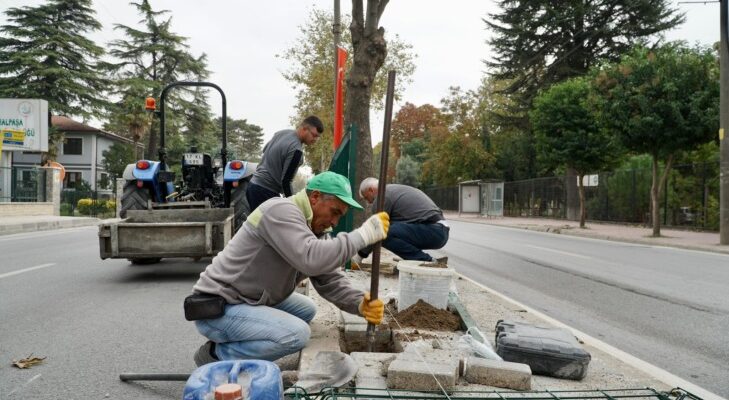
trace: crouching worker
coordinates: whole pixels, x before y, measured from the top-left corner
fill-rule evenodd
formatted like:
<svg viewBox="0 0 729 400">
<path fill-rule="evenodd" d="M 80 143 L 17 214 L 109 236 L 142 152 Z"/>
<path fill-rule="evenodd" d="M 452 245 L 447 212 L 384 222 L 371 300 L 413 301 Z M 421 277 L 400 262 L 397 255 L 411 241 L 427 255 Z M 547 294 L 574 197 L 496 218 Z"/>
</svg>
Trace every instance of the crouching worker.
<svg viewBox="0 0 729 400">
<path fill-rule="evenodd" d="M 322 297 L 344 311 L 363 316 L 372 324 L 380 324 L 385 306 L 379 299 L 370 301 L 369 293 L 353 288 L 345 275 L 341 271 L 341 266 L 360 250 L 385 238 L 389 227 L 389 217 L 385 212 L 374 215 L 364 222 L 360 228 L 348 233 L 340 233 L 334 238 L 324 234 L 347 212 L 348 207 L 361 208 L 353 198 L 349 181 L 341 175 L 331 172 L 324 172 L 312 178 L 304 190 L 288 198 L 271 198 L 254 211 L 224 249 L 211 261 L 193 288 L 193 295 L 186 299 L 186 318 L 194 320 L 198 331 L 209 340 L 197 350 L 193 358 L 198 366 L 220 360 L 249 359 L 274 360 L 301 350 L 308 342 L 310 335 L 309 323 L 316 313 L 316 306 L 311 299 L 294 291 L 298 284 L 308 277 L 313 286 Z"/>
</svg>

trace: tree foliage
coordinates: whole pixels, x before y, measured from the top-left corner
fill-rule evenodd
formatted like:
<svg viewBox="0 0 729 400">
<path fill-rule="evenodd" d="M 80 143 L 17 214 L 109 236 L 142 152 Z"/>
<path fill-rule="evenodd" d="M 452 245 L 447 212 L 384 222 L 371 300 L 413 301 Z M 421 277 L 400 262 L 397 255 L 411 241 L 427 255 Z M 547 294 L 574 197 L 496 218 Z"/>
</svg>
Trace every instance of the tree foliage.
<svg viewBox="0 0 729 400">
<path fill-rule="evenodd" d="M 305 148 L 307 162 L 315 173 L 327 169 L 333 155 L 332 145 L 334 109 L 334 39 L 332 31 L 333 15 L 326 11 L 314 8 L 309 14 L 305 25 L 300 27 L 301 33 L 292 46 L 278 56 L 291 62 L 291 67 L 282 74 L 296 90 L 296 112 L 289 122 L 295 126 L 308 115 L 316 115 L 324 122 L 325 134 L 320 137 L 316 144 Z M 410 77 L 414 71 L 414 56 L 411 52 L 411 46 L 402 42 L 396 36 L 390 40 L 390 54 L 385 58 L 383 71 L 394 69 L 398 71 L 398 81 L 396 85 L 396 95 L 399 96 L 410 81 Z M 383 108 L 387 82 L 386 72 L 377 73 L 372 86 L 371 107 L 378 110 Z M 352 58 L 351 32 L 343 31 L 340 46 L 344 47 L 349 53 L 345 71 L 351 70 Z M 345 14 L 342 18 L 342 25 L 350 24 L 351 18 Z"/>
<path fill-rule="evenodd" d="M 410 156 L 403 156 L 396 162 L 396 171 L 395 182 L 398 183 L 415 187 L 420 186 L 420 174 L 421 164 L 416 161 Z"/>
<path fill-rule="evenodd" d="M 391 178 L 395 176 L 395 167 L 403 152 L 403 148 L 413 141 L 417 141 L 421 144 L 427 143 L 430 139 L 431 131 L 435 128 L 444 128 L 447 123 L 446 119 L 439 109 L 429 104 L 419 106 L 406 102 L 398 111 L 393 118 L 391 126 L 391 140 L 390 145 L 393 152 L 393 157 L 390 164 L 392 167 L 388 174 Z M 419 153 L 410 155 L 417 158 L 423 151 Z M 411 149 L 412 152 L 417 149 Z"/>
<path fill-rule="evenodd" d="M 87 37 L 102 27 L 95 18 L 90 0 L 50 0 L 41 5 L 33 7 L 10 8 L 5 12 L 8 22 L 0 27 L 0 97 L 19 98 L 38 98 L 48 100 L 50 113 L 59 115 L 78 116 L 86 119 L 99 116 L 106 104 L 104 97 L 98 94 L 105 92 L 108 82 L 102 75 L 98 61 L 105 51 Z M 49 148 L 53 152 L 62 138 L 61 133 L 51 134 Z M 54 160 L 55 154 L 43 156 Z"/>
<path fill-rule="evenodd" d="M 582 177 L 590 173 L 599 172 L 616 165 L 621 153 L 616 138 L 600 127 L 597 115 L 589 100 L 591 90 L 589 80 L 582 78 L 573 78 L 555 85 L 535 98 L 534 107 L 530 115 L 536 136 L 538 156 L 546 165 L 557 166 L 575 169 L 578 179 L 580 206 L 580 226 L 584 228 L 586 215 L 585 210 L 585 197 Z"/>
<path fill-rule="evenodd" d="M 134 163 L 137 159 L 133 146 L 126 144 L 117 142 L 102 152 L 103 159 L 102 164 L 104 168 L 110 175 L 110 179 L 113 180 L 122 177 L 124 170 L 128 164 Z"/>
<path fill-rule="evenodd" d="M 115 29 L 122 32 L 125 39 L 114 40 L 110 44 L 110 53 L 116 60 L 107 66 L 116 81 L 115 94 L 121 98 L 111 110 L 109 129 L 131 138 L 141 137 L 149 126 L 148 146 L 148 156 L 154 156 L 157 151 L 157 138 L 158 123 L 150 124 L 149 116 L 143 110 L 143 98 L 147 96 L 157 96 L 165 85 L 180 80 L 205 80 L 209 74 L 207 67 L 206 55 L 194 56 L 189 51 L 186 38 L 171 32 L 172 18 L 163 19 L 169 11 L 165 10 L 157 11 L 153 10 L 148 0 L 142 0 L 138 3 L 130 3 L 135 7 L 142 17 L 140 29 L 116 23 Z M 179 132 L 184 124 L 188 133 L 200 128 L 200 118 L 191 118 L 191 113 L 210 114 L 204 99 L 200 102 L 200 94 L 188 88 L 175 88 L 166 99 L 166 130 L 171 136 Z M 181 110 L 188 110 L 184 117 Z"/>
<path fill-rule="evenodd" d="M 623 58 L 621 62 L 605 66 L 594 74 L 594 84 L 601 95 L 596 103 L 601 113 L 603 123 L 617 135 L 626 148 L 637 153 L 651 154 L 653 161 L 653 182 L 651 190 L 653 232 L 654 236 L 660 236 L 659 200 L 668 172 L 677 156 L 682 152 L 692 150 L 712 140 L 718 128 L 719 82 L 718 61 L 713 51 L 707 48 L 689 47 L 679 42 L 665 45 L 655 49 L 639 47 Z M 662 163 L 663 171 L 658 175 Z"/>
<path fill-rule="evenodd" d="M 500 0 L 501 13 L 490 14 L 484 22 L 494 34 L 489 43 L 495 56 L 485 63 L 491 68 L 493 78 L 500 81 L 508 81 L 509 85 L 503 89 L 505 94 L 511 98 L 508 112 L 495 114 L 493 118 L 498 118 L 501 124 L 523 132 L 526 137 L 516 148 L 526 145 L 526 152 L 520 156 L 527 159 L 528 175 L 533 178 L 538 171 L 533 150 L 528 112 L 531 108 L 533 100 L 540 90 L 569 78 L 586 74 L 591 67 L 606 61 L 616 61 L 635 43 L 648 43 L 660 33 L 677 26 L 683 22 L 684 16 L 671 8 L 669 0 L 599 0 L 587 2 L 580 0 L 570 0 L 558 3 L 546 0 Z"/>
<path fill-rule="evenodd" d="M 256 162 L 260 160 L 263 141 L 263 132 L 261 127 L 253 124 L 249 124 L 246 119 L 236 120 L 228 117 L 227 123 L 228 139 L 228 147 L 229 159 L 237 158 L 237 159 Z M 222 127 L 222 117 L 220 117 L 214 120 L 219 132 Z"/>
</svg>

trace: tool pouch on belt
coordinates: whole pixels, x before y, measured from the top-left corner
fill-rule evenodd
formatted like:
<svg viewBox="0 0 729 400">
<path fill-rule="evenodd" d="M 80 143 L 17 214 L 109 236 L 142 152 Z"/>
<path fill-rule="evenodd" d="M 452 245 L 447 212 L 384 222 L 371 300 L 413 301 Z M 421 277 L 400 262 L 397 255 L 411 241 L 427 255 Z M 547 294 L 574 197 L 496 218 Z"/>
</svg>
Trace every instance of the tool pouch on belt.
<svg viewBox="0 0 729 400">
<path fill-rule="evenodd" d="M 214 319 L 223 316 L 225 309 L 226 301 L 222 296 L 203 293 L 188 295 L 184 301 L 184 311 L 186 320 L 191 321 L 206 319 Z"/>
</svg>

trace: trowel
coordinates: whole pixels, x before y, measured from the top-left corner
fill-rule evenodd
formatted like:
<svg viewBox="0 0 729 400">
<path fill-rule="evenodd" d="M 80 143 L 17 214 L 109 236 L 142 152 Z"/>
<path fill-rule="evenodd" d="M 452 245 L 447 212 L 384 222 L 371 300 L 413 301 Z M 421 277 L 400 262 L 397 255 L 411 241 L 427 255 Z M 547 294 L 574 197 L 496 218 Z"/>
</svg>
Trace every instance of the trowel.
<svg viewBox="0 0 729 400">
<path fill-rule="evenodd" d="M 307 371 L 299 371 L 298 376 L 298 381 L 293 384 L 297 387 L 304 389 L 308 394 L 317 393 L 327 387 L 340 387 L 353 379 L 358 369 L 357 363 L 346 353 L 335 351 L 323 351 L 316 354 L 312 363 L 312 368 Z M 296 392 L 296 388 L 292 388 L 287 389 L 286 393 L 292 393 Z"/>
</svg>

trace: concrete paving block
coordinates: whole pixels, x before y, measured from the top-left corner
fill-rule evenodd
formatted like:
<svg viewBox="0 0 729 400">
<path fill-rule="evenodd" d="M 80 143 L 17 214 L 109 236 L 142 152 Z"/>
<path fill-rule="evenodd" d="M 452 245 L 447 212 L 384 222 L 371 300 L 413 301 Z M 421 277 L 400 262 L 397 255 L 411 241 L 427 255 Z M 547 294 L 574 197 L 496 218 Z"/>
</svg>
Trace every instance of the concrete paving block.
<svg viewBox="0 0 729 400">
<path fill-rule="evenodd" d="M 355 378 L 356 388 L 356 394 L 362 396 L 370 395 L 375 396 L 382 396 L 382 391 L 376 389 L 387 389 L 387 383 L 386 379 L 387 373 L 387 368 L 397 355 L 394 353 L 373 353 L 355 352 L 350 354 L 353 359 L 357 362 L 359 368 Z"/>
<path fill-rule="evenodd" d="M 423 362 L 433 364 L 438 364 L 446 366 L 450 366 L 454 370 L 457 377 L 461 376 L 464 371 L 464 363 L 462 357 L 456 352 L 445 350 L 434 349 L 419 349 L 417 353 L 413 350 L 407 350 L 404 352 L 398 354 L 397 360 L 415 362 Z"/>
<path fill-rule="evenodd" d="M 354 325 L 361 324 L 367 325 L 367 321 L 364 317 L 346 312 L 340 310 L 340 323 L 344 325 L 350 324 Z"/>
<path fill-rule="evenodd" d="M 476 357 L 469 357 L 466 363 L 465 380 L 470 383 L 485 385 L 516 390 L 531 390 L 531 370 L 529 366 L 525 364 L 485 359 Z"/>
<path fill-rule="evenodd" d="M 387 387 L 391 389 L 404 389 L 417 391 L 438 390 L 443 390 L 450 391 L 455 387 L 457 379 L 456 369 L 452 364 L 446 363 L 420 362 L 396 359 L 390 363 L 387 376 Z"/>
</svg>

